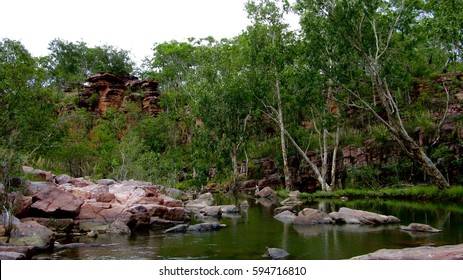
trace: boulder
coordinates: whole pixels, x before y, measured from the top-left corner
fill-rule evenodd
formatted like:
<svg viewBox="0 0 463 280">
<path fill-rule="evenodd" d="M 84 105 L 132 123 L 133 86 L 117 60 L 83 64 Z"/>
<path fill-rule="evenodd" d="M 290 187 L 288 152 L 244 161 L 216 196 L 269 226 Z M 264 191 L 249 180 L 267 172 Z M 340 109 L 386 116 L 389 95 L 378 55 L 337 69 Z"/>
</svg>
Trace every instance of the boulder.
<svg viewBox="0 0 463 280">
<path fill-rule="evenodd" d="M 46 182 L 32 182 L 28 188 L 29 192 L 32 196 L 34 203 L 30 206 L 30 210 L 41 216 L 50 217 L 65 217 L 74 218 L 79 214 L 81 206 L 84 202 L 83 200 L 66 191 L 59 189 L 54 183 Z"/>
<path fill-rule="evenodd" d="M 426 224 L 416 223 L 412 223 L 407 226 L 400 226 L 400 229 L 407 231 L 413 231 L 422 232 L 435 233 L 442 232 L 442 230 L 437 229 L 430 226 Z"/>
<path fill-rule="evenodd" d="M 117 183 L 115 180 L 111 179 L 101 179 L 97 181 L 97 184 L 105 186 L 109 186 L 113 185 Z"/>
<path fill-rule="evenodd" d="M 189 225 L 183 224 L 175 226 L 164 231 L 164 233 L 165 233 L 185 232 L 190 231 L 202 232 L 209 231 L 216 231 L 221 229 L 225 227 L 226 226 L 225 224 L 213 223 L 200 223 L 202 224 Z"/>
<path fill-rule="evenodd" d="M 34 247 L 32 246 L 0 246 L 0 255 L 7 252 L 7 254 L 5 255 L 15 256 L 14 254 L 12 255 L 9 254 L 8 253 L 17 253 L 16 257 L 18 257 L 26 259 L 31 259 L 33 255 L 34 251 Z M 0 257 L 0 259 L 4 259 L 1 256 Z M 16 259 L 18 258 L 14 258 L 12 259 Z M 19 256 L 22 255 L 24 256 Z"/>
<path fill-rule="evenodd" d="M 222 211 L 220 206 L 209 206 L 202 208 L 200 212 L 202 214 L 205 216 L 211 217 L 218 218 L 222 216 Z"/>
<path fill-rule="evenodd" d="M 265 187 L 259 191 L 256 192 L 255 195 L 258 198 L 265 198 L 271 200 L 275 200 L 277 196 L 275 192 L 272 188 L 268 187 Z"/>
<path fill-rule="evenodd" d="M 280 206 L 282 207 L 278 207 L 274 209 L 274 215 L 276 215 L 282 212 L 287 211 L 291 211 L 295 208 L 292 206 Z"/>
<path fill-rule="evenodd" d="M 127 225 L 130 229 L 134 231 L 142 229 L 146 229 L 150 227 L 150 220 L 151 216 L 146 207 L 145 207 L 141 205 L 137 206 L 134 206 L 126 210 L 126 211 L 130 213 L 129 220 L 127 221 Z"/>
<path fill-rule="evenodd" d="M 463 243 L 458 245 L 449 245 L 437 247 L 424 246 L 411 248 L 397 249 L 382 249 L 372 253 L 355 257 L 351 259 L 360 260 L 463 260 Z"/>
<path fill-rule="evenodd" d="M 267 248 L 267 250 L 265 254 L 264 255 L 265 258 L 269 258 L 275 260 L 280 260 L 287 259 L 290 255 L 288 252 L 282 249 L 278 248 Z"/>
<path fill-rule="evenodd" d="M 229 214 L 239 213 L 240 212 L 238 207 L 235 205 L 222 205 L 218 206 L 220 207 L 222 213 Z"/>
<path fill-rule="evenodd" d="M 54 177 L 54 176 L 51 172 L 37 169 L 27 166 L 22 166 L 22 169 L 24 173 L 33 175 L 43 181 L 52 182 Z"/>
<path fill-rule="evenodd" d="M 337 223 L 358 224 L 383 224 L 394 223 L 398 223 L 401 221 L 397 217 L 384 215 L 366 211 L 360 210 L 351 209 L 346 207 L 341 207 L 338 212 L 333 212 L 328 215 Z"/>
<path fill-rule="evenodd" d="M 288 198 L 282 201 L 281 204 L 287 206 L 297 206 L 302 204 L 304 203 L 297 198 L 293 197 L 288 197 Z"/>
<path fill-rule="evenodd" d="M 201 194 L 197 199 L 187 202 L 185 206 L 186 207 L 193 210 L 196 209 L 200 209 L 208 206 L 212 206 L 213 205 L 215 200 L 214 199 L 213 195 L 210 193 L 203 193 L 205 194 Z"/>
<path fill-rule="evenodd" d="M 304 209 L 298 213 L 297 217 L 293 220 L 293 224 L 296 225 L 305 225 L 324 224 L 330 224 L 334 223 L 331 217 L 327 214 L 319 210 L 310 208 L 306 208 Z"/>
<path fill-rule="evenodd" d="M 196 231 L 200 232 L 207 231 L 216 231 L 221 229 L 225 227 L 226 226 L 225 224 L 215 223 L 200 223 L 202 224 L 197 224 L 188 226 L 187 231 Z"/>
<path fill-rule="evenodd" d="M 290 211 L 286 210 L 274 216 L 274 218 L 284 223 L 291 224 L 296 218 L 297 217 L 296 214 L 295 214 Z"/>
<path fill-rule="evenodd" d="M 106 233 L 111 234 L 118 234 L 122 235 L 126 234 L 130 235 L 131 234 L 131 230 L 130 229 L 126 224 L 119 220 L 117 220 L 110 224 L 106 230 Z"/>
<path fill-rule="evenodd" d="M 0 252 L 0 260 L 25 260 L 26 258 L 26 256 L 24 254 L 16 252 Z"/>
<path fill-rule="evenodd" d="M 119 219 L 125 222 L 128 222 L 133 214 L 125 210 L 127 210 L 124 205 L 108 203 L 99 202 L 88 200 L 82 205 L 81 210 L 77 219 L 82 220 L 91 220 L 97 222 L 111 223 L 118 219 Z"/>
<path fill-rule="evenodd" d="M 49 249 L 53 248 L 55 237 L 54 232 L 47 228 L 34 221 L 27 221 L 16 226 L 16 228 L 12 231 L 10 236 L 9 245 L 14 246 L 32 246 L 36 249 Z"/>
<path fill-rule="evenodd" d="M 74 228 L 76 225 L 73 219 L 53 219 L 47 218 L 27 217 L 29 218 L 25 218 L 21 219 L 21 222 L 34 221 L 40 224 L 41 225 L 46 227 L 55 232 L 71 232 Z"/>
<path fill-rule="evenodd" d="M 66 174 L 60 174 L 54 178 L 54 182 L 57 184 L 61 185 L 71 183 L 73 179 L 72 177 Z"/>
</svg>

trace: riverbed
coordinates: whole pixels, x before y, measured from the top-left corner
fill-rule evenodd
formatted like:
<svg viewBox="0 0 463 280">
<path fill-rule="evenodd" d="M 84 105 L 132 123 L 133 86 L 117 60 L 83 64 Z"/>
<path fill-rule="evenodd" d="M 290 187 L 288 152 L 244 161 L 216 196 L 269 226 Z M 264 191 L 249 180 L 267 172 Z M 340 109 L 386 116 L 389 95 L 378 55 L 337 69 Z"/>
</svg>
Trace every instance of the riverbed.
<svg viewBox="0 0 463 280">
<path fill-rule="evenodd" d="M 165 228 L 154 228 L 127 236 L 109 235 L 101 234 L 96 238 L 85 236 L 57 240 L 61 243 L 86 243 L 82 247 L 39 255 L 35 258 L 82 260 L 116 259 L 121 260 L 141 259 L 154 260 L 158 259 L 169 260 L 177 259 L 212 260 L 261 260 L 267 248 L 274 247 L 282 248 L 291 254 L 290 259 L 311 260 L 333 260 L 346 259 L 385 248 L 394 249 L 427 245 L 434 246 L 450 245 L 463 243 L 463 207 L 456 204 L 440 203 L 373 200 L 334 201 L 314 201 L 298 207 L 309 207 L 328 212 L 337 211 L 341 206 L 395 216 L 402 220 L 400 224 L 376 226 L 362 225 L 324 225 L 296 226 L 283 223 L 273 218 L 274 209 L 278 204 L 263 204 L 251 197 L 245 197 L 235 201 L 236 205 L 245 200 L 249 201 L 249 209 L 242 209 L 239 214 L 225 215 L 218 221 L 227 225 L 223 230 L 211 232 L 164 233 Z M 399 227 L 413 222 L 428 224 L 443 231 L 439 233 L 423 233 L 402 231 Z"/>
</svg>

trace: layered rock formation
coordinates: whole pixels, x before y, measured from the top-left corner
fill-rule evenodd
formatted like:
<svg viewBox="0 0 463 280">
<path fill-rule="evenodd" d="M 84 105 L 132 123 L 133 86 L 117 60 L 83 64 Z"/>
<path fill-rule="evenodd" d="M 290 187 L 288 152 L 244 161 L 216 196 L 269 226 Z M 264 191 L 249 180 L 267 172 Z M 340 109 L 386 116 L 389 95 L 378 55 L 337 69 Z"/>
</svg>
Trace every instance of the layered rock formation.
<svg viewBox="0 0 463 280">
<path fill-rule="evenodd" d="M 79 95 L 79 106 L 94 112 L 104 117 L 109 108 L 113 107 L 119 109 L 123 109 L 130 101 L 137 105 L 144 111 L 153 115 L 157 115 L 161 110 L 159 103 L 159 99 L 160 93 L 158 89 L 158 82 L 153 80 L 140 80 L 136 77 L 132 76 L 123 76 L 108 72 L 92 74 L 88 77 L 86 85 L 84 87 L 83 93 Z"/>
</svg>

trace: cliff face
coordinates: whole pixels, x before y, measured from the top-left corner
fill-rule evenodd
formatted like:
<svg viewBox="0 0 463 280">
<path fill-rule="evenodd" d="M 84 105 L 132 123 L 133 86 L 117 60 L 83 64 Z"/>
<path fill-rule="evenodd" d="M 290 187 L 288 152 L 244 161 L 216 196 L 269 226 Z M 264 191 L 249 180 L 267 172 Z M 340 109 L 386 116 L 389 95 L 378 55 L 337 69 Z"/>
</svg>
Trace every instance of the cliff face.
<svg viewBox="0 0 463 280">
<path fill-rule="evenodd" d="M 136 77 L 132 76 L 122 76 L 112 73 L 106 72 L 93 74 L 88 77 L 83 93 L 79 95 L 79 106 L 96 113 L 100 116 L 104 117 L 108 109 L 112 107 L 119 109 L 123 109 L 127 102 L 134 102 L 140 106 L 142 110 L 156 116 L 161 110 L 159 103 L 160 92 L 158 90 L 158 82 L 153 80 L 140 80 Z"/>
</svg>

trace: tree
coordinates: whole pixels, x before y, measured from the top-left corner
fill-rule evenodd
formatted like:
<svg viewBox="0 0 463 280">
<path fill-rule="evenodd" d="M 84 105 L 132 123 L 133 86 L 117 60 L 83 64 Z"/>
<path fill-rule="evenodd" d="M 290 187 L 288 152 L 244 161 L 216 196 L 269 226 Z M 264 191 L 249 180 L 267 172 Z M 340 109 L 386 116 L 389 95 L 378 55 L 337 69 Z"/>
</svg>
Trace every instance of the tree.
<svg viewBox="0 0 463 280">
<path fill-rule="evenodd" d="M 431 33 L 431 38 L 435 43 L 433 47 L 440 49 L 441 48 L 445 50 L 447 54 L 447 61 L 444 70 L 447 70 L 448 64 L 453 63 L 453 67 L 456 72 L 455 64 L 463 60 L 463 27 L 461 23 L 463 22 L 463 1 L 459 0 L 446 1 L 442 0 L 428 0 L 425 5 L 425 11 L 428 13 L 425 18 L 426 24 Z"/>
<path fill-rule="evenodd" d="M 248 15 L 253 24 L 248 28 L 247 33 L 250 45 L 249 60 L 253 76 L 251 79 L 256 82 L 255 91 L 268 109 L 268 113 L 272 115 L 279 127 L 281 147 L 283 162 L 283 168 L 285 179 L 285 185 L 287 189 L 293 189 L 293 182 L 288 163 L 288 155 L 285 132 L 286 129 L 285 124 L 282 100 L 282 73 L 288 61 L 288 53 L 287 49 L 288 39 L 292 34 L 287 30 L 288 25 L 284 23 L 283 17 L 284 9 L 288 5 L 287 1 L 280 1 L 283 6 L 279 6 L 280 3 L 268 0 L 262 0 L 258 1 L 249 1 L 245 4 Z M 276 100 L 270 103 L 270 98 Z M 264 81 L 257 84 L 258 80 Z"/>
<path fill-rule="evenodd" d="M 56 102 L 55 96 L 46 86 L 45 80 L 46 76 L 38 66 L 36 61 L 20 42 L 4 38 L 0 43 L 0 123 L 0 147 L 3 151 L 0 163 L 2 167 L 0 174 L 2 181 L 4 181 L 20 172 L 21 159 L 25 160 L 37 151 L 46 149 L 54 129 Z"/>
<path fill-rule="evenodd" d="M 128 51 L 118 49 L 112 46 L 104 45 L 91 48 L 84 42 L 70 42 L 59 39 L 55 39 L 49 43 L 50 54 L 43 62 L 44 66 L 51 74 L 53 80 L 59 87 L 72 86 L 78 84 L 83 84 L 89 75 L 98 72 L 112 72 L 121 75 L 127 75 L 133 72 L 134 63 L 131 59 Z"/>
<path fill-rule="evenodd" d="M 449 183 L 419 145 L 410 136 L 405 127 L 400 108 L 402 94 L 406 91 L 408 85 L 404 83 L 407 71 L 403 62 L 398 60 L 404 58 L 397 55 L 402 40 L 411 34 L 412 27 L 417 24 L 420 10 L 414 5 L 415 1 L 383 1 L 379 0 L 371 1 L 338 1 L 298 0 L 298 10 L 302 17 L 301 21 L 307 45 L 307 49 L 312 60 L 312 67 L 319 69 L 319 73 L 326 76 L 334 82 L 336 86 L 348 94 L 351 105 L 366 110 L 372 114 L 378 122 L 384 124 L 407 155 L 414 159 L 441 189 L 449 188 Z M 371 94 L 365 95 L 366 91 Z"/>
<path fill-rule="evenodd" d="M 207 52 L 207 56 L 203 56 L 204 60 L 196 72 L 198 81 L 195 94 L 194 112 L 215 139 L 223 145 L 229 150 L 232 165 L 233 183 L 236 190 L 239 171 L 238 166 L 238 157 L 240 152 L 246 144 L 250 134 L 250 122 L 254 107 L 245 74 L 245 65 L 240 53 L 239 37 L 231 40 L 223 40 L 214 45 L 202 50 Z"/>
</svg>

